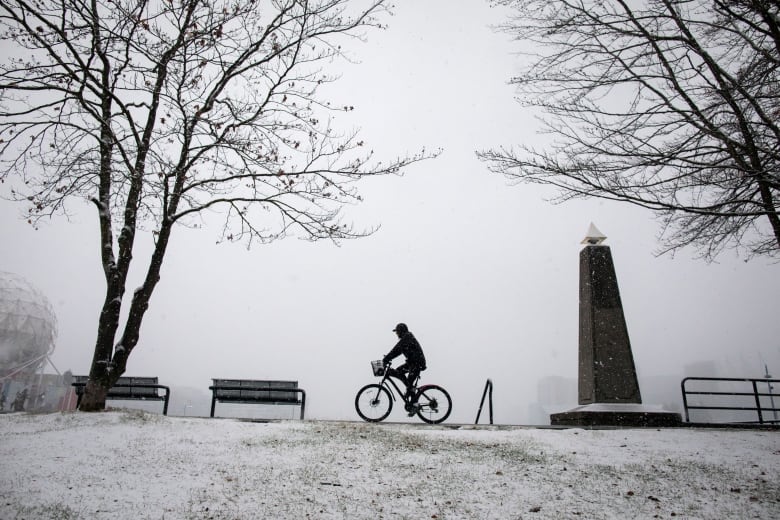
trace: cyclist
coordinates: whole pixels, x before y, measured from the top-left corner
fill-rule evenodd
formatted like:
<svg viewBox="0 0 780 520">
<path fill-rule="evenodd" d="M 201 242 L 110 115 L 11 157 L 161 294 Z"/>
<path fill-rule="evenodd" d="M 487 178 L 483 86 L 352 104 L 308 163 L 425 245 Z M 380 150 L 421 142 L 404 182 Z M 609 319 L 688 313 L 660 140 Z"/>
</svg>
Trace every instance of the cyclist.
<svg viewBox="0 0 780 520">
<path fill-rule="evenodd" d="M 383 359 L 383 363 L 386 365 L 393 359 L 402 354 L 405 356 L 405 362 L 396 368 L 389 368 L 388 374 L 401 380 L 406 386 L 406 400 L 410 403 L 405 406 L 407 410 L 412 416 L 415 412 L 414 407 L 416 403 L 412 402 L 414 395 L 414 390 L 413 385 L 415 381 L 419 376 L 420 372 L 427 368 L 424 354 L 420 345 L 405 323 L 399 323 L 393 330 L 399 339 L 397 343 Z"/>
</svg>

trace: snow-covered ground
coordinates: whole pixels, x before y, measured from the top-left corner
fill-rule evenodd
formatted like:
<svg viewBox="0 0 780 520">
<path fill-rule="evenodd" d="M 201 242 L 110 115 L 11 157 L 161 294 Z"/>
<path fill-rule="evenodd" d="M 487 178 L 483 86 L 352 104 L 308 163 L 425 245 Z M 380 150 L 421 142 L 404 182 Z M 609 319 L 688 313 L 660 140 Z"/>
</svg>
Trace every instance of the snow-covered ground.
<svg viewBox="0 0 780 520">
<path fill-rule="evenodd" d="M 405 424 L 292 421 L 263 423 L 234 420 L 169 417 L 139 411 L 121 410 L 97 414 L 69 413 L 34 415 L 20 413 L 0 415 L 0 519 L 290 519 L 316 518 L 503 519 L 696 518 L 711 519 L 780 518 L 780 432 L 733 429 L 661 429 L 599 430 Z"/>
</svg>

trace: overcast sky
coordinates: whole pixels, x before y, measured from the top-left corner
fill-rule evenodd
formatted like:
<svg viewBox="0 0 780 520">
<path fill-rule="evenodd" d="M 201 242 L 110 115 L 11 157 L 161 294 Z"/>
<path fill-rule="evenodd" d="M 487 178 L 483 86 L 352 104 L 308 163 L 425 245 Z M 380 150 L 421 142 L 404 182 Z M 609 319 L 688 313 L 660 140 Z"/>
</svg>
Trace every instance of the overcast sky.
<svg viewBox="0 0 780 520">
<path fill-rule="evenodd" d="M 422 379 L 450 389 L 454 403 L 452 421 L 473 421 L 486 378 L 493 378 L 496 422 L 511 423 L 540 422 L 531 410 L 541 381 L 552 376 L 577 378 L 579 250 L 591 221 L 607 236 L 612 250 L 642 392 L 648 396 L 660 375 L 677 382 L 662 389 L 679 399 L 679 383 L 685 366 L 710 362 L 723 376 L 762 377 L 765 362 L 776 377 L 780 372 L 780 322 L 777 318 L 778 265 L 761 259 L 745 263 L 729 252 L 714 265 L 697 260 L 694 249 L 656 258 L 658 226 L 650 212 L 613 203 L 582 201 L 555 206 L 544 201 L 553 193 L 539 186 L 511 186 L 475 158 L 475 150 L 524 142 L 543 143 L 533 116 L 515 103 L 508 80 L 516 71 L 515 43 L 490 29 L 504 14 L 482 0 L 399 2 L 388 30 L 369 33 L 369 41 L 352 52 L 359 64 L 345 67 L 342 79 L 327 91 L 334 101 L 356 106 L 341 124 L 362 127 L 362 136 L 378 155 L 389 157 L 425 148 L 443 148 L 440 158 L 411 167 L 404 177 L 374 179 L 363 184 L 364 204 L 347 212 L 359 227 L 382 224 L 376 235 L 337 247 L 327 242 L 313 244 L 291 239 L 247 251 L 245 245 L 215 244 L 218 229 L 176 230 L 139 342 L 129 361 L 127 375 L 157 375 L 163 384 L 195 387 L 207 392 L 212 378 L 297 379 L 308 392 L 308 417 L 357 420 L 352 403 L 357 389 L 373 380 L 368 362 L 382 357 L 394 344 L 393 325 L 404 320 L 423 345 L 429 366 Z M 59 320 L 59 338 L 52 360 L 59 370 L 87 373 L 93 350 L 97 317 L 103 295 L 96 214 L 85 202 L 70 223 L 59 220 L 35 231 L 18 218 L 21 208 L 0 200 L 0 269 L 23 276 L 50 298 Z M 145 236 L 134 257 L 145 262 L 151 239 Z M 574 392 L 563 409 L 577 405 Z"/>
</svg>

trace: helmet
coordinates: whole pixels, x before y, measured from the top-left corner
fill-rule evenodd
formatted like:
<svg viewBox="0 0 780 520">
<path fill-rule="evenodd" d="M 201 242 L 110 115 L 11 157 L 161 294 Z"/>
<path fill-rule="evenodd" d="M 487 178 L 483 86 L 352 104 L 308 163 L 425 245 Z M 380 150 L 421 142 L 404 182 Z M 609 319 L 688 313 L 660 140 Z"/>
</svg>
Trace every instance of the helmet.
<svg viewBox="0 0 780 520">
<path fill-rule="evenodd" d="M 406 324 L 404 323 L 398 323 L 394 329 L 393 328 L 393 332 L 395 332 L 400 335 L 401 334 L 405 334 L 409 330 Z"/>
</svg>

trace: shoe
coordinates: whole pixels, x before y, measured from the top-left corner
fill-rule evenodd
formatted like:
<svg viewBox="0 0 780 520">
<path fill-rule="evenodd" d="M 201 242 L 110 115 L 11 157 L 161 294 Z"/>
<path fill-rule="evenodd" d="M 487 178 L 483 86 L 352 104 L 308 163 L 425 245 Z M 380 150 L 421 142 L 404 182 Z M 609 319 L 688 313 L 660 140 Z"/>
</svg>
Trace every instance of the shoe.
<svg viewBox="0 0 780 520">
<path fill-rule="evenodd" d="M 421 408 L 419 404 L 415 403 L 413 404 L 409 404 L 405 407 L 408 413 L 408 416 L 411 417 L 417 414 L 420 409 Z"/>
</svg>

